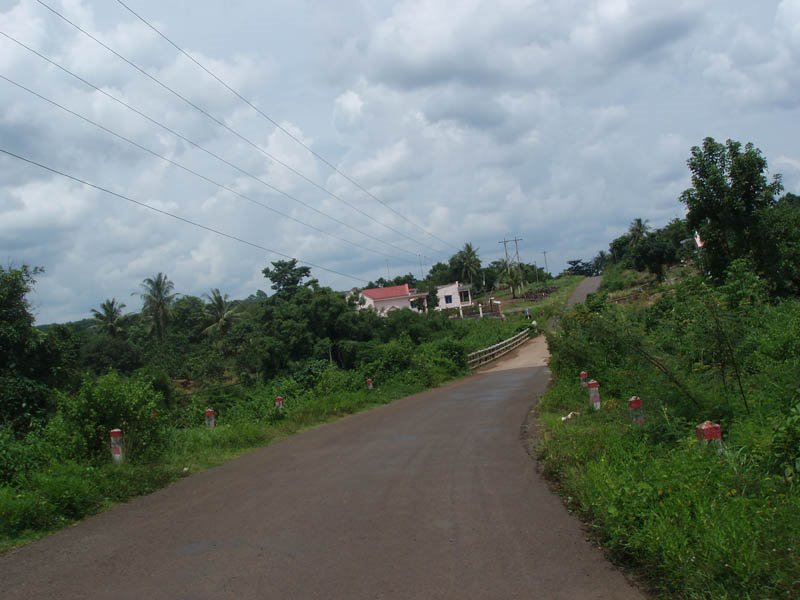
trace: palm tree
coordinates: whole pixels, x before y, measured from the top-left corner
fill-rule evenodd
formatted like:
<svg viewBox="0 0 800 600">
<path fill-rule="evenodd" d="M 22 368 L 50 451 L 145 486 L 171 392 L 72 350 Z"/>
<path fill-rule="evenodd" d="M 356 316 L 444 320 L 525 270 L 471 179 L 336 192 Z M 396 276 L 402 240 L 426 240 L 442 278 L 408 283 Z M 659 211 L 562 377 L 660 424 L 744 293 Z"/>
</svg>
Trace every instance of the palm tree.
<svg viewBox="0 0 800 600">
<path fill-rule="evenodd" d="M 91 309 L 91 313 L 96 321 L 95 327 L 104 332 L 111 337 L 117 337 L 122 331 L 121 323 L 122 319 L 122 310 L 126 305 L 122 303 L 118 303 L 115 298 L 104 300 L 100 307 L 100 310 L 95 309 Z"/>
<path fill-rule="evenodd" d="M 143 302 L 142 312 L 152 319 L 152 328 L 159 341 L 163 341 L 172 305 L 176 295 L 173 291 L 174 285 L 165 274 L 159 272 L 155 278 L 145 278 L 140 287 L 145 291 L 141 295 Z"/>
<path fill-rule="evenodd" d="M 204 296 L 210 302 L 205 306 L 206 313 L 212 323 L 203 330 L 203 334 L 209 335 L 216 334 L 224 335 L 229 329 L 233 322 L 238 316 L 237 309 L 231 305 L 227 294 L 222 294 L 218 288 L 212 288 L 209 293 Z"/>
<path fill-rule="evenodd" d="M 476 249 L 470 242 L 464 244 L 464 248 L 454 255 L 451 263 L 457 276 L 464 281 L 468 281 L 473 284 L 480 273 L 481 267 L 481 262 Z"/>
<path fill-rule="evenodd" d="M 522 286 L 522 274 L 520 268 L 513 261 L 501 259 L 502 267 L 502 271 L 500 277 L 500 281 L 504 283 L 510 287 L 512 292 L 512 298 L 516 299 L 517 298 L 516 294 Z"/>
<path fill-rule="evenodd" d="M 631 247 L 635 246 L 645 238 L 650 231 L 649 222 L 648 220 L 643 220 L 640 218 L 636 218 L 630 223 L 628 234 L 630 237 L 630 245 Z"/>
</svg>

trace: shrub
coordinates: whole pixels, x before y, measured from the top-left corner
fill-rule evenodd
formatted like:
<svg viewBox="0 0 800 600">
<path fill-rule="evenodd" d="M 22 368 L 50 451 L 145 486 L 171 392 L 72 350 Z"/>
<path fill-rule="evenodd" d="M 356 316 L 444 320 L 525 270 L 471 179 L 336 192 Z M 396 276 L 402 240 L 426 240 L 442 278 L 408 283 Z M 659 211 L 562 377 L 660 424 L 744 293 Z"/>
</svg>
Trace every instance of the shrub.
<svg viewBox="0 0 800 600">
<path fill-rule="evenodd" d="M 156 458 L 163 449 L 165 433 L 161 417 L 157 414 L 163 397 L 143 380 L 125 378 L 115 373 L 110 373 L 97 379 L 85 378 L 78 393 L 74 395 L 61 394 L 59 405 L 66 425 L 74 429 L 81 437 L 89 456 L 98 457 L 108 452 L 108 437 L 110 429 L 119 428 L 124 432 L 127 457 L 134 460 L 144 460 Z"/>
</svg>

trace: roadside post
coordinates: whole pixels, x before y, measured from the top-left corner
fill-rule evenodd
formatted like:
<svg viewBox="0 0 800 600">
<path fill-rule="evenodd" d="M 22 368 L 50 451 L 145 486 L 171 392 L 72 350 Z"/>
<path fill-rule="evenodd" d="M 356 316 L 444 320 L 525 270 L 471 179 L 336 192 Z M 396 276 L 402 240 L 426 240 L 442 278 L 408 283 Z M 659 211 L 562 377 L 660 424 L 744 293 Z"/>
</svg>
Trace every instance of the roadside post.
<svg viewBox="0 0 800 600">
<path fill-rule="evenodd" d="M 122 430 L 117 428 L 110 431 L 110 446 L 113 463 L 119 465 L 124 461 L 124 439 Z"/>
<path fill-rule="evenodd" d="M 643 402 L 639 396 L 632 396 L 628 402 L 628 410 L 632 422 L 638 425 L 644 425 L 645 421 L 643 407 Z"/>
<path fill-rule="evenodd" d="M 588 384 L 588 373 L 585 371 L 581 371 L 580 374 L 580 383 L 582 387 L 586 388 Z"/>
<path fill-rule="evenodd" d="M 594 410 L 599 410 L 601 407 L 601 400 L 599 390 L 599 383 L 593 379 L 588 382 L 587 386 L 589 390 L 589 400 L 590 404 Z"/>
<path fill-rule="evenodd" d="M 204 411 L 205 424 L 207 428 L 214 428 L 216 425 L 216 416 L 215 412 L 213 408 L 209 407 Z"/>
<path fill-rule="evenodd" d="M 722 438 L 720 425 L 707 420 L 696 427 L 696 436 L 699 443 L 702 447 L 705 447 L 711 445 L 715 446 L 718 451 L 722 451 Z"/>
<path fill-rule="evenodd" d="M 276 396 L 275 399 L 275 406 L 279 413 L 281 414 L 283 413 L 283 409 L 284 399 L 282 396 Z"/>
<path fill-rule="evenodd" d="M 372 378 L 367 378 L 366 380 L 366 384 L 368 389 L 371 390 L 374 388 L 374 383 Z"/>
</svg>

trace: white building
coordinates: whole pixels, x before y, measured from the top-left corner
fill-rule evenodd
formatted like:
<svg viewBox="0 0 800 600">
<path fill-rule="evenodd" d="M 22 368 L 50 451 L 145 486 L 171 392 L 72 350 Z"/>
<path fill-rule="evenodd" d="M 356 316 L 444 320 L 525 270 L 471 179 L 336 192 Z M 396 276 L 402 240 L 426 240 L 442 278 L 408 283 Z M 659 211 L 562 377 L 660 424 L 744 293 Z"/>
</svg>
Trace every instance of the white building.
<svg viewBox="0 0 800 600">
<path fill-rule="evenodd" d="M 461 308 L 472 305 L 470 286 L 466 285 L 461 285 L 458 281 L 444 285 L 437 286 L 437 291 L 438 303 L 437 310 L 450 309 L 450 308 L 459 309 L 459 313 Z"/>
<path fill-rule="evenodd" d="M 384 315 L 393 310 L 405 308 L 413 309 L 410 301 L 417 300 L 422 300 L 423 307 L 423 311 L 427 311 L 427 293 L 409 289 L 408 283 L 398 286 L 392 286 L 380 288 L 375 288 L 365 289 L 360 292 L 360 308 L 365 309 L 373 309 L 379 314 Z"/>
</svg>

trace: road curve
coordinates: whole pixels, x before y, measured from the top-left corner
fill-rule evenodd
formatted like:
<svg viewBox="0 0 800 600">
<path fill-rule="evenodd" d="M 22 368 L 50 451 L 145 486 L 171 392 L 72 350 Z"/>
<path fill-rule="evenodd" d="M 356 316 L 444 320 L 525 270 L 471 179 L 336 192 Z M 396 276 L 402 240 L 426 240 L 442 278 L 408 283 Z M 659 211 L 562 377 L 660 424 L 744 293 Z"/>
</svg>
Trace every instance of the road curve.
<svg viewBox="0 0 800 600">
<path fill-rule="evenodd" d="M 520 428 L 537 397 L 545 390 L 550 375 L 544 365 L 485 372 L 297 435 L 90 518 L 70 528 L 0 556 L 0 598 L 235 599 L 454 599 L 636 599 L 645 598 L 585 539 L 581 526 L 539 477 L 520 439 Z"/>
<path fill-rule="evenodd" d="M 567 306 L 572 306 L 576 304 L 584 302 L 589 294 L 594 293 L 598 290 L 602 279 L 599 275 L 594 277 L 588 277 L 581 281 L 575 289 L 568 300 Z"/>
</svg>

